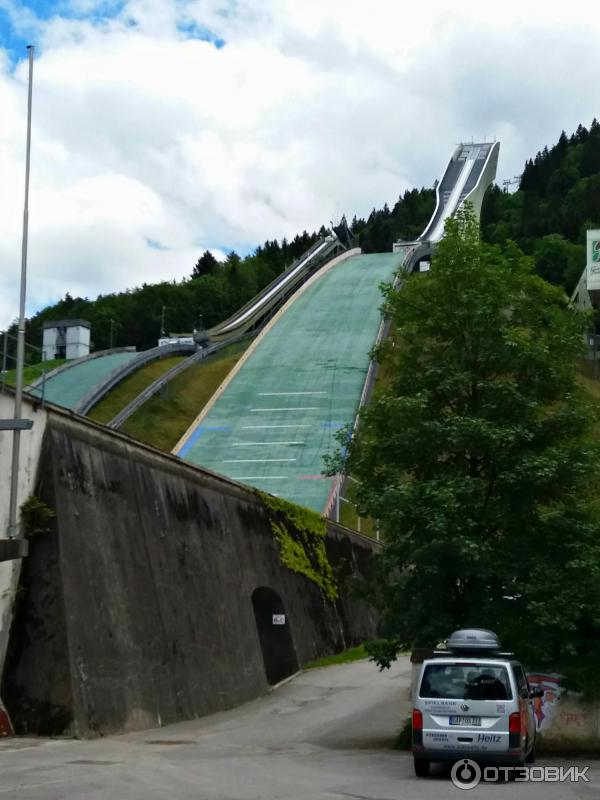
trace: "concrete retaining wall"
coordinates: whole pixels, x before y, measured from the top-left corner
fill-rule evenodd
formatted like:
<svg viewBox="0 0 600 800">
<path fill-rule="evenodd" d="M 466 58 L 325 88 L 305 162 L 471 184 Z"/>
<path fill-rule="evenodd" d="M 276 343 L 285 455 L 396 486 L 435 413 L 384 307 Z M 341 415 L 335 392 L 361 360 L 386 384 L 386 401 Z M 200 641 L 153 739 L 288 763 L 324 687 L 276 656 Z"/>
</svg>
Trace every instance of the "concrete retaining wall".
<svg viewBox="0 0 600 800">
<path fill-rule="evenodd" d="M 48 415 L 36 492 L 56 513 L 52 531 L 33 540 L 22 573 L 21 592 L 12 629 L 1 694 L 18 732 L 92 736 L 157 726 L 232 707 L 264 692 L 268 685 L 250 596 L 259 587 L 269 587 L 283 600 L 299 664 L 355 644 L 374 634 L 375 616 L 365 604 L 349 597 L 347 587 L 351 575 L 365 571 L 375 544 L 331 524 L 326 547 L 343 592 L 336 604 L 325 599 L 314 582 L 282 565 L 267 511 L 257 493 L 68 413 L 53 409 Z"/>
</svg>

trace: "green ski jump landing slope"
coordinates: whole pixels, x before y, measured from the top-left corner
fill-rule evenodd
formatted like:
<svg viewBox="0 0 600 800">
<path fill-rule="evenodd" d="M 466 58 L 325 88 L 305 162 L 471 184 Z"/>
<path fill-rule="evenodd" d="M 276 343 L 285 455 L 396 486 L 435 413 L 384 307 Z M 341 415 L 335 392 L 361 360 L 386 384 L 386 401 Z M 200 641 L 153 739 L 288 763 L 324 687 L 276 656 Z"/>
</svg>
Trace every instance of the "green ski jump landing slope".
<svg viewBox="0 0 600 800">
<path fill-rule="evenodd" d="M 44 395 L 47 401 L 69 408 L 74 408 L 91 390 L 114 370 L 137 355 L 134 351 L 109 354 L 105 356 L 90 359 L 74 365 L 58 373 L 47 380 Z M 41 397 L 41 387 L 37 386 L 31 393 Z"/>
<path fill-rule="evenodd" d="M 390 280 L 401 265 L 404 255 L 398 253 L 353 256 L 330 269 L 305 290 L 265 334 L 258 345 L 201 422 L 189 430 L 184 441 L 175 452 L 189 461 L 320 512 L 324 510 L 333 480 L 321 475 L 324 454 L 336 449 L 335 432 L 355 420 L 369 364 L 369 352 L 376 339 L 381 319 L 379 310 L 382 300 L 379 283 Z"/>
</svg>

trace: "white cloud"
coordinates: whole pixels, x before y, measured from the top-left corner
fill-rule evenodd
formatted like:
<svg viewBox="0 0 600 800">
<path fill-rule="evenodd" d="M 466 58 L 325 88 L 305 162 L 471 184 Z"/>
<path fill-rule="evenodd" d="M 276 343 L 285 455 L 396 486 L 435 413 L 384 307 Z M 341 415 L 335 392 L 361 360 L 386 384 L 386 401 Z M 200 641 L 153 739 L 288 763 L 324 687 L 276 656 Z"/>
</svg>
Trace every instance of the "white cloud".
<svg viewBox="0 0 600 800">
<path fill-rule="evenodd" d="M 407 6 L 391 0 L 223 0 L 131 0 L 122 6 L 110 0 L 66 0 L 57 7 L 78 15 L 36 21 L 13 0 L 0 1 L 20 26 L 40 37 L 35 70 L 28 313 L 68 292 L 90 296 L 151 281 L 187 276 L 204 247 L 251 248 L 263 240 L 317 227 L 343 212 L 365 214 L 413 186 L 429 185 L 440 175 L 456 140 L 495 136 L 502 140 L 499 179 L 518 174 L 527 156 L 593 117 L 599 107 L 600 24 L 579 0 L 565 6 L 525 2 L 496 5 L 464 0 L 459 4 L 438 0 Z M 14 70 L 0 48 L 0 328 L 16 316 L 18 301 L 26 92 L 25 63 Z M 226 41 L 224 48 L 190 36 L 194 33 Z"/>
</svg>

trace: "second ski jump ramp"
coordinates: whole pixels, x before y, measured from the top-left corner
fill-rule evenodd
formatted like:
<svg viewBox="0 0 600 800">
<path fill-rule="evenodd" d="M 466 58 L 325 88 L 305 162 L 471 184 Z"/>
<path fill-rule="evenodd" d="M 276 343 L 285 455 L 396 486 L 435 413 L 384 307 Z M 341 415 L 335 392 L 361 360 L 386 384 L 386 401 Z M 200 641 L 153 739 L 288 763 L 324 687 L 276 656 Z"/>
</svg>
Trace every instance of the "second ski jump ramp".
<svg viewBox="0 0 600 800">
<path fill-rule="evenodd" d="M 196 421 L 173 451 L 179 456 L 237 480 L 322 512 L 331 489 L 332 479 L 322 475 L 323 456 L 337 447 L 335 432 L 354 422 L 370 361 L 369 352 L 376 339 L 381 320 L 379 282 L 391 280 L 403 262 L 404 254 L 390 253 L 371 255 L 354 255 L 317 274 L 301 293 L 291 300 L 257 342 L 252 352 L 209 410 Z"/>
</svg>

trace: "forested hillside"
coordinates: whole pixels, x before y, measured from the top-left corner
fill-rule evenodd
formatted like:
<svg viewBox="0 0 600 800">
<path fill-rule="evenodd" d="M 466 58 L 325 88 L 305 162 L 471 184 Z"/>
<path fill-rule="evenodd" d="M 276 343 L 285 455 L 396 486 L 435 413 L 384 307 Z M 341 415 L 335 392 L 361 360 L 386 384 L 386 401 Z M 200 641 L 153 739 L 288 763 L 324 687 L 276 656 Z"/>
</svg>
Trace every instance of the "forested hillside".
<svg viewBox="0 0 600 800">
<path fill-rule="evenodd" d="M 96 299 L 74 298 L 67 292 L 63 299 L 39 312 L 27 324 L 27 341 L 40 346 L 44 321 L 69 318 L 82 318 L 91 322 L 93 347 L 97 351 L 109 347 L 112 327 L 112 346 L 134 345 L 139 349 L 146 349 L 156 345 L 161 332 L 163 313 L 166 332 L 189 332 L 202 326 L 207 328 L 224 319 L 258 292 L 289 264 L 306 250 L 316 240 L 317 234 L 302 233 L 289 242 L 267 241 L 250 256 L 243 259 L 233 251 L 220 263 L 207 251 L 199 257 L 196 265 L 190 264 L 190 278 L 183 280 L 144 285 L 124 292 L 102 295 Z"/>
<path fill-rule="evenodd" d="M 190 278 L 184 280 L 143 285 L 125 292 L 103 295 L 96 299 L 74 298 L 67 292 L 62 300 L 45 308 L 27 322 L 27 341 L 37 346 L 41 346 L 43 323 L 47 320 L 82 318 L 91 322 L 93 346 L 95 350 L 107 349 L 111 343 L 111 328 L 113 346 L 135 345 L 139 350 L 155 346 L 160 333 L 164 306 L 165 330 L 173 332 L 189 332 L 201 326 L 208 328 L 223 320 L 249 300 L 311 246 L 326 231 L 323 226 L 318 233 L 302 233 L 290 241 L 267 241 L 244 259 L 232 251 L 223 262 L 218 262 L 208 250 L 201 255 L 195 265 L 190 264 Z M 432 213 L 434 205 L 434 190 L 406 191 L 391 210 L 386 206 L 381 210 L 372 212 L 367 220 L 354 218 L 350 229 L 366 252 L 389 251 L 396 238 L 413 238 L 420 233 Z"/>
<path fill-rule="evenodd" d="M 227 317 L 256 294 L 305 251 L 325 230 L 324 226 L 317 234 L 304 232 L 290 241 L 267 241 L 244 259 L 232 251 L 224 262 L 219 262 L 207 251 L 199 257 L 196 265 L 190 264 L 190 277 L 184 280 L 143 285 L 124 292 L 104 295 L 94 299 L 71 297 L 66 286 L 64 298 L 35 315 L 28 323 L 27 340 L 40 346 L 44 320 L 84 317 L 91 322 L 94 350 L 109 348 L 112 327 L 113 346 L 135 345 L 139 350 L 154 346 L 160 333 L 163 306 L 166 331 L 187 332 L 202 325 L 208 328 Z M 495 244 L 514 239 L 526 253 L 533 256 L 538 273 L 549 281 L 572 291 L 585 265 L 585 230 L 600 225 L 600 124 L 594 119 L 589 130 L 580 125 L 570 137 L 564 131 L 552 149 L 545 148 L 525 164 L 518 191 L 508 194 L 495 185 L 487 194 L 482 208 L 481 229 L 484 240 Z M 353 218 L 348 228 L 365 253 L 389 251 L 396 239 L 412 240 L 420 235 L 434 210 L 435 190 L 422 188 L 405 192 L 391 209 L 386 205 L 380 210 L 373 210 L 367 219 Z"/>
<path fill-rule="evenodd" d="M 580 125 L 575 133 L 568 137 L 563 130 L 556 144 L 550 150 L 546 147 L 533 158 L 526 162 L 517 193 L 506 193 L 496 186 L 487 193 L 482 210 L 481 225 L 483 239 L 491 243 L 502 243 L 508 239 L 516 241 L 525 252 L 534 257 L 537 272 L 549 282 L 562 286 L 568 293 L 572 292 L 585 265 L 585 237 L 587 228 L 600 226 L 600 125 L 594 118 L 589 130 Z"/>
</svg>

